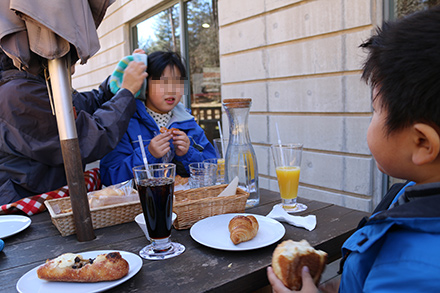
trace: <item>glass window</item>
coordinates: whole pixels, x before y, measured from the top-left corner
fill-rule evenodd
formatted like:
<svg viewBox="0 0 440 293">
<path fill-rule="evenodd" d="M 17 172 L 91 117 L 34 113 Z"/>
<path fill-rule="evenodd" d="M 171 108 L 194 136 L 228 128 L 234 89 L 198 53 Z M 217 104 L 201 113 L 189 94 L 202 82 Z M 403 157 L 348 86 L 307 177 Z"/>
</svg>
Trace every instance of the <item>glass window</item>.
<svg viewBox="0 0 440 293">
<path fill-rule="evenodd" d="M 180 43 L 179 16 L 180 6 L 178 2 L 177 4 L 160 12 L 157 14 L 143 21 L 136 25 L 137 31 L 137 38 L 136 42 L 138 47 L 144 50 L 147 54 L 161 50 L 168 50 L 180 52 Z"/>
<path fill-rule="evenodd" d="M 188 103 L 197 122 L 205 131 L 207 137 L 211 141 L 219 136 L 218 122 L 221 121 L 221 92 L 219 54 L 218 31 L 217 0 L 192 0 L 185 3 L 185 15 L 181 16 L 180 2 L 136 24 L 133 29 L 134 46 L 144 49 L 147 54 L 159 50 L 169 50 L 181 52 L 181 41 L 180 16 L 187 20 L 184 33 L 187 40 L 184 56 L 188 56 L 187 65 L 189 69 L 190 89 Z"/>
<path fill-rule="evenodd" d="M 440 4 L 440 0 L 389 0 L 389 4 L 392 9 L 391 12 L 390 19 L 396 19 L 417 11 L 427 9 L 436 5 Z"/>
</svg>

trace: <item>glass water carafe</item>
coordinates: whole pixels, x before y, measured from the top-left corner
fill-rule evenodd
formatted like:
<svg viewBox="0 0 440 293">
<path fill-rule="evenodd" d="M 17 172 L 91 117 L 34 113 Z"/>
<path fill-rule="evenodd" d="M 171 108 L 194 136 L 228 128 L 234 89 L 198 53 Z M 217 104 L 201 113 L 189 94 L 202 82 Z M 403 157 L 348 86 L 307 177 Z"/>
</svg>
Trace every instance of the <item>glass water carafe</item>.
<svg viewBox="0 0 440 293">
<path fill-rule="evenodd" d="M 223 99 L 223 105 L 229 119 L 229 141 L 225 158 L 225 176 L 228 183 L 232 181 L 237 176 L 239 181 L 238 186 L 250 194 L 247 200 L 246 207 L 250 207 L 258 205 L 260 200 L 258 180 L 258 174 L 257 159 L 250 139 L 248 127 L 248 119 L 250 108 L 252 103 L 252 99 L 244 98 L 236 99 Z"/>
</svg>

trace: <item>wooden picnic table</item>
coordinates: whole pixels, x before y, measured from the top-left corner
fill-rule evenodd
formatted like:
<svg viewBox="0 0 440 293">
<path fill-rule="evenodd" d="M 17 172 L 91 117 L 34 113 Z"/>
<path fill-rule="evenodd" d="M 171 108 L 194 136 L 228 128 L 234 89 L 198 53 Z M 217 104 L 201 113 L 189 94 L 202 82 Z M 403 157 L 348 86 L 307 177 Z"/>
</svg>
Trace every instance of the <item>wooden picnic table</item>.
<svg viewBox="0 0 440 293">
<path fill-rule="evenodd" d="M 152 261 L 144 260 L 141 270 L 131 279 L 109 290 L 109 292 L 251 292 L 269 285 L 266 275 L 266 269 L 271 263 L 271 256 L 277 244 L 284 240 L 291 239 L 297 241 L 305 239 L 313 246 L 328 253 L 328 263 L 341 257 L 340 246 L 354 231 L 358 223 L 367 213 L 317 201 L 304 200 L 300 198 L 299 202 L 305 203 L 309 208 L 298 215 L 317 215 L 317 226 L 312 232 L 283 223 L 286 230 L 285 236 L 278 242 L 263 248 L 246 251 L 223 251 L 203 246 L 192 239 L 188 230 L 172 230 L 171 239 L 185 245 L 186 249 L 181 256 L 161 261 Z M 77 253 L 95 250 L 118 250 L 136 253 L 148 243 L 144 234 L 135 222 L 122 224 L 95 230 L 96 239 L 86 242 L 79 242 L 74 234 L 63 238 L 52 223 L 48 211 L 31 217 L 32 223 L 26 230 L 5 239 L 5 248 L 0 254 L 0 283 L 2 292 L 16 292 L 16 282 L 28 271 L 50 259 L 67 252 Z M 262 189 L 260 205 L 246 210 L 247 213 L 267 215 L 275 204 L 280 202 L 279 193 Z"/>
</svg>

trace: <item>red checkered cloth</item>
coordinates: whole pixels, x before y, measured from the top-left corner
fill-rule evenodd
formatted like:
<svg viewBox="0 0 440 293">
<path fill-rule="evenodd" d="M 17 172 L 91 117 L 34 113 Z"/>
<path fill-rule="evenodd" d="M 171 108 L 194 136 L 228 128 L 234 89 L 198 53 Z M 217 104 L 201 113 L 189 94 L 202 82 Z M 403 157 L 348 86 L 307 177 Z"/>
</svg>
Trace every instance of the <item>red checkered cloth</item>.
<svg viewBox="0 0 440 293">
<path fill-rule="evenodd" d="M 43 201 L 58 198 L 69 197 L 69 191 L 67 185 L 56 190 L 41 194 L 21 199 L 13 203 L 7 204 L 0 206 L 0 215 L 4 214 L 23 213 L 29 216 L 42 212 L 46 210 L 46 206 L 45 206 Z M 101 189 L 102 187 L 100 176 L 99 168 L 95 168 L 85 172 L 84 175 L 87 191 L 92 191 Z"/>
</svg>

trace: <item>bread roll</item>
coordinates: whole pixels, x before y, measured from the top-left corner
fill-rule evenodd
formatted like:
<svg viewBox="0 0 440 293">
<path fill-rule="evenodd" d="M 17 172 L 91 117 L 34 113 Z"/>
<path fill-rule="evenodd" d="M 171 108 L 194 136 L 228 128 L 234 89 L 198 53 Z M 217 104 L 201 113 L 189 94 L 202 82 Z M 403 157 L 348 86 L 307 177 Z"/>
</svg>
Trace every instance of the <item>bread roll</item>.
<svg viewBox="0 0 440 293">
<path fill-rule="evenodd" d="M 230 220 L 228 227 L 230 234 L 230 238 L 235 245 L 236 245 L 242 242 L 248 241 L 254 238 L 257 234 L 259 226 L 258 222 L 255 217 L 251 215 L 246 216 L 238 215 Z"/>
<path fill-rule="evenodd" d="M 316 285 L 318 285 L 321 275 L 325 267 L 327 259 L 327 253 L 320 250 L 315 250 L 305 239 L 298 242 L 287 240 L 278 245 L 274 251 L 272 259 L 272 267 L 274 272 L 277 276 L 284 284 L 287 287 L 292 290 L 300 290 L 302 286 L 302 269 L 305 265 L 308 267 L 311 275 Z"/>
</svg>

